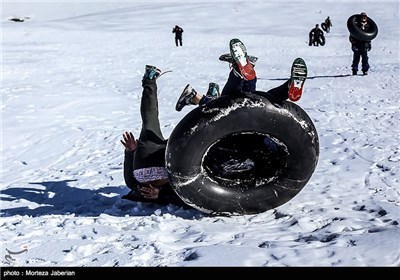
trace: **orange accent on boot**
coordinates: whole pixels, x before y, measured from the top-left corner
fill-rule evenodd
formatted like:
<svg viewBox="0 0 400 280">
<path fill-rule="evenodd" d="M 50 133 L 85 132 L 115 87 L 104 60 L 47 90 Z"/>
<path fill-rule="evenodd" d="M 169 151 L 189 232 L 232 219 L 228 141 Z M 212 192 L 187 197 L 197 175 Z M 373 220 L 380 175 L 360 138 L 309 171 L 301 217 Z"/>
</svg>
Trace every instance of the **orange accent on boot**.
<svg viewBox="0 0 400 280">
<path fill-rule="evenodd" d="M 303 88 L 302 86 L 299 88 L 294 86 L 294 83 L 292 83 L 289 89 L 289 99 L 292 101 L 298 101 L 301 97 Z"/>
<path fill-rule="evenodd" d="M 238 68 L 240 72 L 244 79 L 245 80 L 251 80 L 255 79 L 256 75 L 256 73 L 253 67 L 248 59 L 247 60 L 247 64 L 243 66 L 238 61 L 237 64 Z"/>
</svg>

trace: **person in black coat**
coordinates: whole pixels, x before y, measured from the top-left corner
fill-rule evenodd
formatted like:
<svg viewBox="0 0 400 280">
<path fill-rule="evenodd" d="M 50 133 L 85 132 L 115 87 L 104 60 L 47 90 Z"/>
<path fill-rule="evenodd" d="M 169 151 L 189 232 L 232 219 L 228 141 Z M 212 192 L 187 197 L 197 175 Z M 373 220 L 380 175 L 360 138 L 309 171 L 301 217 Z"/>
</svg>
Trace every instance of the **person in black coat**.
<svg viewBox="0 0 400 280">
<path fill-rule="evenodd" d="M 371 41 L 364 41 L 357 39 L 350 34 L 349 39 L 351 43 L 351 48 L 353 52 L 353 58 L 351 67 L 353 75 L 357 75 L 358 70 L 358 66 L 361 58 L 362 63 L 361 64 L 361 69 L 364 75 L 367 75 L 370 67 L 369 62 L 368 53 L 371 49 Z M 359 20 L 356 20 L 356 24 L 360 29 L 365 31 L 369 31 L 370 27 L 368 23 L 368 17 L 366 13 L 362 12 L 360 16 Z"/>
<path fill-rule="evenodd" d="M 163 136 L 160 128 L 156 79 L 161 75 L 161 70 L 154 66 L 146 65 L 145 72 L 142 81 L 142 85 L 143 89 L 140 108 L 142 123 L 142 127 L 139 139 L 135 139 L 134 135 L 130 132 L 126 131 L 123 135 L 122 145 L 125 147 L 124 156 L 124 179 L 127 186 L 131 191 L 121 198 L 133 201 L 150 202 L 166 205 L 171 203 L 179 206 L 188 207 L 177 195 L 170 184 L 167 171 L 165 165 L 165 153 L 167 141 Z"/>
<path fill-rule="evenodd" d="M 315 28 L 312 29 L 309 33 L 309 46 L 317 46 L 322 45 L 322 47 L 325 43 L 325 40 L 323 32 L 319 27 L 319 24 L 316 24 Z"/>
<path fill-rule="evenodd" d="M 325 19 L 324 23 L 321 24 L 322 29 L 328 33 L 330 33 L 330 27 L 332 27 L 332 23 L 329 16 Z"/>
<path fill-rule="evenodd" d="M 184 32 L 182 28 L 177 25 L 173 28 L 172 33 L 175 33 L 175 41 L 177 48 L 178 46 L 178 42 L 181 47 L 182 45 L 182 33 Z"/>
</svg>

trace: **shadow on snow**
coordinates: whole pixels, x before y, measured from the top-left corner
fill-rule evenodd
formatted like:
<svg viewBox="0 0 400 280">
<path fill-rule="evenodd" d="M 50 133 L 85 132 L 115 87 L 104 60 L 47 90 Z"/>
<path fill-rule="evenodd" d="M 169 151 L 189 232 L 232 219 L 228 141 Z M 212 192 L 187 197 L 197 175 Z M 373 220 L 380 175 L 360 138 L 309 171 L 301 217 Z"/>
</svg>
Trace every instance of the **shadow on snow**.
<svg viewBox="0 0 400 280">
<path fill-rule="evenodd" d="M 136 202 L 133 202 L 121 199 L 121 194 L 127 193 L 128 188 L 120 186 L 113 186 L 105 187 L 93 190 L 89 189 L 82 189 L 69 186 L 69 182 L 73 182 L 77 180 L 65 180 L 61 181 L 30 182 L 31 185 L 39 185 L 44 186 L 41 188 L 29 187 L 13 188 L 4 189 L 1 193 L 1 201 L 15 201 L 17 205 L 24 204 L 24 200 L 29 201 L 29 204 L 35 204 L 34 207 L 24 206 L 19 206 L 11 207 L 6 209 L 2 208 L 0 212 L 0 216 L 4 217 L 16 215 L 26 215 L 35 217 L 47 215 L 66 215 L 75 214 L 75 216 L 88 217 L 98 216 L 104 214 L 115 216 L 151 216 L 158 208 L 163 213 L 169 213 L 184 218 L 190 219 L 200 217 L 201 213 L 195 209 L 186 210 L 180 207 L 172 205 L 165 206 L 156 204 Z"/>
</svg>

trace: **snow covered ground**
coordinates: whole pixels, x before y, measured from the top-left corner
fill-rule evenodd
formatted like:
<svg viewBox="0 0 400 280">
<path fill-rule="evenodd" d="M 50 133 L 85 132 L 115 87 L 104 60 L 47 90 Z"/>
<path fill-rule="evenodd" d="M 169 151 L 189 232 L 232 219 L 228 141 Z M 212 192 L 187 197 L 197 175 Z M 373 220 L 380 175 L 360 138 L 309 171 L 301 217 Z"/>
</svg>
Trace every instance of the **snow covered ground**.
<svg viewBox="0 0 400 280">
<path fill-rule="evenodd" d="M 2 1 L 1 165 L 1 266 L 400 266 L 400 165 L 399 2 L 292 1 L 280 2 L 149 2 L 33 2 Z M 203 93 L 211 81 L 224 85 L 229 71 L 228 64 L 218 61 L 219 54 L 228 52 L 229 39 L 238 37 L 246 44 L 250 54 L 257 56 L 258 90 L 267 90 L 280 84 L 287 78 L 293 58 L 302 57 L 307 62 L 309 74 L 302 99 L 297 103 L 310 115 L 319 133 L 320 156 L 317 168 L 310 181 L 296 197 L 278 208 L 261 214 L 230 217 L 209 216 L 196 210 L 187 210 L 172 206 L 161 207 L 121 200 L 121 195 L 127 193 L 122 174 L 123 148 L 119 141 L 123 132 L 129 130 L 138 136 L 141 125 L 139 106 L 142 76 L 146 64 L 153 64 L 164 70 L 174 70 L 158 80 L 162 130 L 167 138 L 183 116 L 194 107 L 187 107 L 180 113 L 174 110 L 177 97 L 188 82 Z M 348 17 L 364 10 L 380 27 L 369 54 L 371 67 L 369 76 L 350 76 L 351 52 L 346 23 Z M 308 47 L 308 33 L 315 25 L 324 21 L 328 15 L 332 20 L 333 26 L 324 47 Z M 175 47 L 172 27 L 177 24 L 183 27 L 183 47 Z M 30 17 L 23 22 L 8 21 L 12 17 Z"/>
</svg>

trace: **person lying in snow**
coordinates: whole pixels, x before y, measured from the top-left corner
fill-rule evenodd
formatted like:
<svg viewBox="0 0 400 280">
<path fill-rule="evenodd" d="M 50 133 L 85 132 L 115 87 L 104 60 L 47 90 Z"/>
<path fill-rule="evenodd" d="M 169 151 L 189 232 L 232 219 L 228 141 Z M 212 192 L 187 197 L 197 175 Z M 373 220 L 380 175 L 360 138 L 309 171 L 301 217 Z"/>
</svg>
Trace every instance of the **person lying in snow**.
<svg viewBox="0 0 400 280">
<path fill-rule="evenodd" d="M 165 152 L 167 141 L 163 136 L 160 127 L 158 105 L 157 87 L 156 80 L 161 75 L 161 70 L 154 66 L 146 65 L 145 72 L 142 81 L 142 85 L 143 89 L 140 108 L 142 123 L 142 127 L 139 139 L 135 139 L 134 135 L 130 132 L 126 131 L 123 135 L 122 145 L 125 147 L 124 158 L 124 177 L 126 185 L 131 191 L 122 198 L 134 201 L 151 202 L 155 202 L 161 204 L 176 204 L 182 206 L 186 205 L 177 195 L 172 188 L 168 180 L 168 175 L 165 166 Z"/>
<path fill-rule="evenodd" d="M 168 174 L 165 165 L 165 153 L 167 141 L 162 134 L 160 127 L 158 106 L 157 87 L 156 79 L 161 76 L 161 70 L 154 66 L 146 65 L 142 83 L 143 89 L 140 108 L 142 120 L 142 127 L 139 139 L 136 139 L 132 133 L 127 131 L 123 133 L 123 138 L 121 142 L 125 149 L 124 156 L 124 180 L 130 192 L 121 198 L 134 201 L 151 202 L 162 204 L 173 204 L 189 208 L 179 197 L 173 189 L 168 179 Z M 267 92 L 256 92 L 256 76 L 249 80 L 245 79 L 240 67 L 230 55 L 224 55 L 219 59 L 229 62 L 232 68 L 227 82 L 222 92 L 222 96 L 227 95 L 238 95 L 246 91 L 259 93 L 276 102 L 281 103 L 288 99 L 295 101 L 300 99 L 307 74 L 307 69 L 303 59 L 295 60 L 292 66 L 290 78 L 280 86 Z M 203 96 L 188 85 L 183 92 L 178 100 L 176 108 L 179 111 L 188 104 L 204 104 L 220 95 L 217 86 L 210 86 L 208 94 Z M 253 56 L 253 63 L 249 62 L 253 70 L 255 60 Z M 248 58 L 246 50 L 242 55 Z"/>
</svg>

